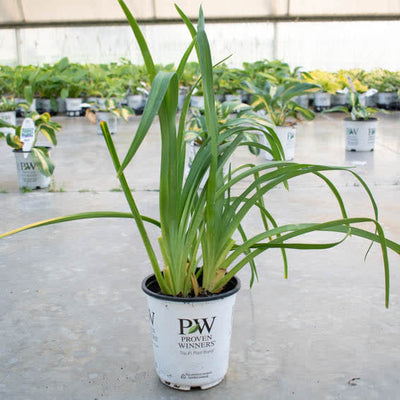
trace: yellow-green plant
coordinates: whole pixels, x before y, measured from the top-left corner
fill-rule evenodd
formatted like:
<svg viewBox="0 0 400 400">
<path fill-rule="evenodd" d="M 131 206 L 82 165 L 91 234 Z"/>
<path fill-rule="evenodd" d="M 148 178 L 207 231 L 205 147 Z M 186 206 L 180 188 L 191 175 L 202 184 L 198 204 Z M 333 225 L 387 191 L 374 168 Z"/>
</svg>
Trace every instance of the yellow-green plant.
<svg viewBox="0 0 400 400">
<path fill-rule="evenodd" d="M 304 80 L 307 82 L 318 85 L 321 89 L 321 91 L 328 93 L 335 94 L 338 90 L 342 89 L 341 85 L 337 81 L 335 78 L 335 74 L 333 73 L 316 69 L 316 70 L 311 71 L 304 75 Z"/>
</svg>

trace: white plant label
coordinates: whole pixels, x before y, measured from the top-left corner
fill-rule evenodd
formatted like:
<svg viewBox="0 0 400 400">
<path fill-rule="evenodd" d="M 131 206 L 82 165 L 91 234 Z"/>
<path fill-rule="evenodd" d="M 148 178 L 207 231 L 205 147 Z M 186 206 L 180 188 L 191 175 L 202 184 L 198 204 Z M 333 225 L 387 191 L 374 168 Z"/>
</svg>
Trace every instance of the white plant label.
<svg viewBox="0 0 400 400">
<path fill-rule="evenodd" d="M 22 150 L 25 152 L 29 152 L 34 144 L 35 138 L 35 126 L 34 121 L 30 118 L 25 118 L 22 124 L 21 129 L 20 137 L 20 141 L 23 142 L 23 146 Z"/>
</svg>

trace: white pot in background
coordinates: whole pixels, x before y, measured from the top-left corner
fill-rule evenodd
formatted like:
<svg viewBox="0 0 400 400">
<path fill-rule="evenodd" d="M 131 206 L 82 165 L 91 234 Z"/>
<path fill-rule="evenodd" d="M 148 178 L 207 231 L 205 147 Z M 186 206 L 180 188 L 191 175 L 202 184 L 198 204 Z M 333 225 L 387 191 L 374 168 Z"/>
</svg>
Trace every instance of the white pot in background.
<svg viewBox="0 0 400 400">
<path fill-rule="evenodd" d="M 51 100 L 46 98 L 37 98 L 36 101 L 36 108 L 39 114 L 46 112 L 51 113 Z"/>
<path fill-rule="evenodd" d="M 31 152 L 18 151 L 14 151 L 16 162 L 19 188 L 35 189 L 42 188 L 46 188 L 50 185 L 51 181 L 51 177 L 48 177 L 40 173 L 31 155 Z"/>
<path fill-rule="evenodd" d="M 7 111 L 3 112 L 0 112 L 0 119 L 2 119 L 6 122 L 13 125 L 16 125 L 16 111 Z M 13 134 L 15 131 L 15 129 L 11 128 L 1 128 L 0 131 L 1 132 L 6 135 L 10 133 Z"/>
<path fill-rule="evenodd" d="M 207 297 L 185 298 L 166 296 L 157 292 L 158 285 L 153 274 L 143 281 L 142 288 L 147 298 L 151 332 L 152 336 L 156 372 L 163 383 L 173 388 L 181 390 L 189 390 L 193 388 L 207 389 L 216 385 L 222 381 L 228 369 L 233 310 L 236 294 L 240 287 L 240 282 L 237 278 L 233 278 L 228 285 L 228 290 L 216 295 Z"/>
<path fill-rule="evenodd" d="M 191 107 L 202 108 L 204 108 L 204 96 L 200 96 L 192 95 L 191 98 Z"/>
<path fill-rule="evenodd" d="M 331 94 L 326 92 L 318 92 L 314 93 L 314 108 L 316 112 L 320 112 L 324 110 L 329 109 L 331 106 Z"/>
<path fill-rule="evenodd" d="M 82 100 L 81 98 L 67 98 L 65 99 L 66 105 L 66 110 L 67 116 L 72 116 L 70 117 L 77 116 L 81 116 Z"/>
<path fill-rule="evenodd" d="M 178 109 L 181 110 L 182 110 L 184 103 L 186 97 L 189 91 L 190 90 L 186 87 L 183 86 L 179 88 L 178 103 Z"/>
<path fill-rule="evenodd" d="M 242 98 L 241 95 L 237 94 L 225 94 L 225 101 L 238 101 L 242 102 Z"/>
<path fill-rule="evenodd" d="M 295 154 L 296 132 L 296 126 L 277 126 L 272 128 L 277 135 L 280 141 L 284 151 L 284 159 L 287 161 L 293 160 Z M 269 143 L 268 142 L 264 135 L 260 134 L 261 145 L 262 144 L 269 147 Z M 264 154 L 265 159 L 270 161 L 273 160 L 272 156 L 270 153 L 263 151 L 262 154 Z"/>
<path fill-rule="evenodd" d="M 304 95 L 297 96 L 294 100 L 297 104 L 304 108 L 308 108 L 309 106 L 309 96 L 308 94 L 304 94 Z"/>
<path fill-rule="evenodd" d="M 346 139 L 346 151 L 370 151 L 374 150 L 375 138 L 376 134 L 377 122 L 377 118 L 372 118 L 368 120 L 357 120 L 345 119 Z"/>
<path fill-rule="evenodd" d="M 343 106 L 347 104 L 348 102 L 348 93 L 342 93 L 338 92 L 331 96 L 331 105 L 334 106 Z"/>
<path fill-rule="evenodd" d="M 57 100 L 57 104 L 58 112 L 61 113 L 65 113 L 66 111 L 66 102 L 64 98 L 58 97 Z"/>
<path fill-rule="evenodd" d="M 90 96 L 85 99 L 86 104 L 87 103 L 93 105 L 97 105 L 98 103 L 98 101 L 99 97 L 94 96 Z"/>
<path fill-rule="evenodd" d="M 142 94 L 136 94 L 134 95 L 129 95 L 127 98 L 127 103 L 128 107 L 132 108 L 135 112 L 140 111 L 142 111 L 145 106 L 146 102 L 146 97 Z"/>
<path fill-rule="evenodd" d="M 377 95 L 377 104 L 379 108 L 382 108 L 387 110 L 391 109 L 397 98 L 397 93 L 395 92 L 378 92 Z"/>
<path fill-rule="evenodd" d="M 105 121 L 107 123 L 110 133 L 113 134 L 117 133 L 117 116 L 109 112 L 102 112 L 100 111 L 96 113 L 97 117 L 97 134 L 102 135 L 102 132 L 100 127 L 100 123 L 101 121 Z"/>
<path fill-rule="evenodd" d="M 377 106 L 378 93 L 375 93 L 375 94 L 368 96 L 366 96 L 366 103 L 365 103 L 367 107 L 371 107 L 376 108 Z"/>
</svg>

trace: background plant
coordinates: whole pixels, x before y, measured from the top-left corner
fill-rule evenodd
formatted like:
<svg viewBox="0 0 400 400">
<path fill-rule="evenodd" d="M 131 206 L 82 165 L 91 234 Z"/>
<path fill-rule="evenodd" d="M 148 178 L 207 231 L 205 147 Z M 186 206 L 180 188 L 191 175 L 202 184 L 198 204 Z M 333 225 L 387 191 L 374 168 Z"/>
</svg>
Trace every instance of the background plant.
<svg viewBox="0 0 400 400">
<path fill-rule="evenodd" d="M 33 119 L 35 126 L 35 138 L 33 146 L 31 150 L 31 155 L 36 165 L 41 173 L 46 176 L 52 176 L 54 169 L 54 164 L 50 158 L 48 147 L 42 146 L 35 146 L 39 132 L 53 145 L 57 145 L 56 133 L 61 130 L 61 125 L 51 120 L 50 114 L 48 113 L 39 114 L 36 112 L 32 112 L 26 116 Z M 22 150 L 23 144 L 20 139 L 21 131 L 21 125 L 15 126 L 5 122 L 4 120 L 0 119 L 0 127 L 14 128 L 16 132 L 5 134 L 0 131 L 0 139 L 5 139 L 7 144 L 13 149 L 17 151 Z"/>
</svg>

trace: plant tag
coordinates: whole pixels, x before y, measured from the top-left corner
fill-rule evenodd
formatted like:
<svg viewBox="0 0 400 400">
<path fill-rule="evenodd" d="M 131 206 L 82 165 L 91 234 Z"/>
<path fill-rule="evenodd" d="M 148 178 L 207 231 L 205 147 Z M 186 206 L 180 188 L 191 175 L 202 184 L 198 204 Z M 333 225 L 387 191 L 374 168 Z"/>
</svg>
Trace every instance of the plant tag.
<svg viewBox="0 0 400 400">
<path fill-rule="evenodd" d="M 23 144 L 22 150 L 25 152 L 29 152 L 34 144 L 35 138 L 35 126 L 34 121 L 30 118 L 25 118 L 22 124 L 21 128 L 20 141 L 24 143 Z"/>
<path fill-rule="evenodd" d="M 378 92 L 378 90 L 373 88 L 370 89 L 365 92 L 365 96 L 368 97 L 372 96 Z"/>
</svg>

